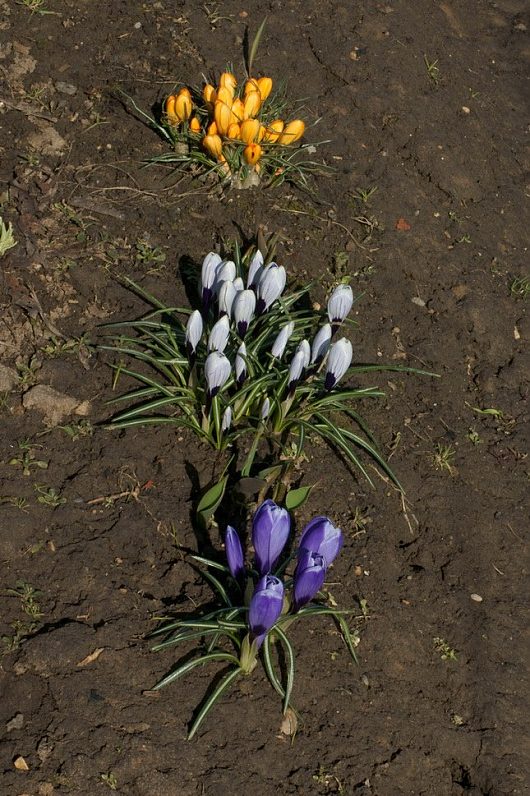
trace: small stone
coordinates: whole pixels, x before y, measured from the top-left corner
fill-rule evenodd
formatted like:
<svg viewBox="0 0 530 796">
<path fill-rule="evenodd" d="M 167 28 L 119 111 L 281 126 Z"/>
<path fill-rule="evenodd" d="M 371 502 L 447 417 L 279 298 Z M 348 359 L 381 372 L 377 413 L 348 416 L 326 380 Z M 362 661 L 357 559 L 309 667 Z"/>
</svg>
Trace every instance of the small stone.
<svg viewBox="0 0 530 796">
<path fill-rule="evenodd" d="M 29 767 L 26 761 L 23 757 L 19 755 L 14 758 L 13 763 L 14 766 L 17 770 L 22 771 L 29 771 Z"/>
<path fill-rule="evenodd" d="M 19 378 L 16 370 L 0 364 L 0 392 L 10 392 L 14 389 L 18 382 Z"/>
<path fill-rule="evenodd" d="M 462 106 L 461 110 L 463 113 L 467 115 L 471 113 L 471 112 L 470 108 L 466 106 Z"/>
<path fill-rule="evenodd" d="M 66 395 L 46 385 L 35 385 L 24 394 L 22 402 L 25 409 L 35 409 L 43 414 L 46 424 L 50 426 L 56 426 L 73 413 L 85 416 L 90 413 L 90 406 L 89 402 L 81 402 L 72 396 Z"/>
<path fill-rule="evenodd" d="M 45 762 L 49 758 L 52 753 L 54 748 L 53 744 L 52 744 L 45 735 L 38 743 L 36 751 L 39 758 L 41 762 Z"/>
<path fill-rule="evenodd" d="M 60 81 L 55 82 L 55 87 L 58 92 L 71 96 L 75 95 L 77 92 L 77 88 L 75 85 Z"/>
<path fill-rule="evenodd" d="M 471 600 L 472 600 L 479 603 L 483 601 L 483 597 L 480 595 L 476 593 L 472 593 L 470 596 Z"/>
<path fill-rule="evenodd" d="M 136 22 L 133 27 L 134 27 L 134 29 L 138 30 L 142 28 L 142 23 L 140 22 Z"/>
<path fill-rule="evenodd" d="M 416 305 L 421 307 L 425 307 L 426 306 L 426 302 L 418 296 L 415 296 L 411 298 L 412 303 Z"/>
<path fill-rule="evenodd" d="M 9 732 L 13 730 L 17 730 L 22 728 L 24 723 L 24 717 L 22 713 L 17 713 L 11 720 L 6 723 L 6 731 Z"/>
</svg>

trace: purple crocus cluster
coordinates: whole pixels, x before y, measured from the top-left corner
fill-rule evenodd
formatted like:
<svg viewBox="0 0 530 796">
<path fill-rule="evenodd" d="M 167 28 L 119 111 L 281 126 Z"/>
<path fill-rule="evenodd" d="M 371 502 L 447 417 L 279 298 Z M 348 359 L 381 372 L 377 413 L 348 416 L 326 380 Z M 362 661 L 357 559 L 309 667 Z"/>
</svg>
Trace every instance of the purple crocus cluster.
<svg viewBox="0 0 530 796">
<path fill-rule="evenodd" d="M 259 578 L 250 601 L 248 620 L 251 635 L 259 648 L 267 633 L 279 618 L 284 607 L 285 589 L 283 581 L 273 573 L 291 533 L 291 519 L 288 511 L 271 500 L 266 500 L 258 508 L 254 515 L 252 523 L 252 544 L 254 549 L 255 565 Z M 319 516 L 310 521 L 304 528 L 297 553 L 297 562 L 293 578 L 291 606 L 293 612 L 297 611 L 312 599 L 322 587 L 327 569 L 336 557 L 342 546 L 342 533 L 327 517 Z M 243 586 L 246 575 L 244 555 L 240 538 L 236 530 L 228 525 L 225 540 L 226 555 L 230 573 Z"/>
</svg>

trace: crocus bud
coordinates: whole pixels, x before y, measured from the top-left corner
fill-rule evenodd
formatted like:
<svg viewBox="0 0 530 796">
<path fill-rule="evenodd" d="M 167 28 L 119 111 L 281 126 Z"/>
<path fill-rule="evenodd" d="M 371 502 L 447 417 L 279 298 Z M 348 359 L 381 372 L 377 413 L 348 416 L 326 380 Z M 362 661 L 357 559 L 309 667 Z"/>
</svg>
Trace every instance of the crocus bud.
<svg viewBox="0 0 530 796">
<path fill-rule="evenodd" d="M 245 82 L 244 91 L 244 96 L 245 96 L 251 91 L 259 91 L 258 82 L 256 79 L 250 78 Z"/>
<path fill-rule="evenodd" d="M 284 129 L 284 121 L 280 119 L 276 119 L 267 125 L 265 134 L 263 139 L 265 142 L 269 142 L 273 143 L 277 142 Z"/>
<path fill-rule="evenodd" d="M 322 587 L 325 578 L 326 570 L 326 562 L 324 556 L 307 549 L 300 549 L 298 556 L 298 562 L 295 570 L 294 577 L 293 593 L 295 610 L 297 610 L 312 599 Z"/>
<path fill-rule="evenodd" d="M 263 502 L 254 514 L 252 526 L 252 542 L 254 547 L 256 564 L 260 576 L 269 573 L 273 568 L 281 554 L 287 542 L 290 532 L 291 524 L 289 512 L 269 499 Z"/>
<path fill-rule="evenodd" d="M 241 140 L 241 130 L 240 125 L 236 122 L 232 122 L 229 126 L 227 132 L 227 138 L 234 140 Z"/>
<path fill-rule="evenodd" d="M 259 134 L 260 128 L 260 123 L 258 119 L 247 119 L 242 122 L 240 129 L 240 134 L 241 140 L 245 142 L 246 144 L 250 144 L 256 141 Z"/>
<path fill-rule="evenodd" d="M 238 122 L 242 122 L 244 118 L 244 106 L 243 102 L 240 98 L 236 98 L 233 102 L 232 107 L 232 112 Z"/>
<path fill-rule="evenodd" d="M 288 145 L 293 143 L 300 139 L 304 133 L 305 129 L 305 123 L 301 120 L 293 120 L 285 126 L 278 140 L 281 145 Z"/>
<path fill-rule="evenodd" d="M 331 390 L 344 375 L 347 371 L 351 364 L 353 354 L 351 342 L 345 338 L 342 338 L 335 343 L 331 347 L 326 365 L 325 390 Z"/>
<path fill-rule="evenodd" d="M 304 368 L 305 354 L 301 351 L 297 351 L 291 361 L 288 377 L 288 386 L 289 392 L 293 392 L 301 378 L 303 373 Z"/>
<path fill-rule="evenodd" d="M 208 351 L 217 351 L 222 352 L 227 346 L 230 329 L 230 322 L 228 316 L 224 315 L 212 327 L 208 340 Z"/>
<path fill-rule="evenodd" d="M 219 81 L 219 86 L 228 89 L 233 97 L 235 89 L 237 85 L 237 79 L 231 72 L 225 72 L 221 74 Z"/>
<path fill-rule="evenodd" d="M 191 115 L 192 109 L 192 104 L 191 95 L 189 89 L 184 88 L 179 91 L 175 101 L 175 112 L 180 121 L 187 121 Z"/>
<path fill-rule="evenodd" d="M 226 281 L 233 281 L 236 276 L 236 267 L 234 262 L 229 260 L 223 260 L 219 265 L 216 272 L 216 283 L 217 289 L 220 289 L 221 284 Z"/>
<path fill-rule="evenodd" d="M 232 312 L 239 335 L 243 338 L 253 317 L 256 305 L 256 297 L 254 291 L 246 289 L 237 293 L 234 299 L 232 307 Z"/>
<path fill-rule="evenodd" d="M 248 620 L 252 636 L 260 647 L 266 635 L 280 617 L 283 608 L 284 590 L 283 584 L 279 578 L 266 574 L 257 582 L 249 607 Z"/>
<path fill-rule="evenodd" d="M 271 92 L 273 83 L 271 78 L 267 77 L 262 77 L 257 80 L 258 89 L 261 97 L 262 103 L 267 99 Z"/>
<path fill-rule="evenodd" d="M 229 525 L 226 530 L 225 539 L 225 550 L 228 566 L 231 574 L 235 579 L 239 579 L 243 577 L 245 573 L 244 564 L 244 557 L 240 537 L 234 528 Z"/>
<path fill-rule="evenodd" d="M 244 287 L 244 283 L 242 278 L 240 277 L 236 277 L 233 281 L 234 286 L 237 292 L 243 291 Z"/>
<path fill-rule="evenodd" d="M 222 152 L 222 141 L 220 135 L 206 135 L 202 140 L 202 145 L 205 150 L 216 160 L 220 159 Z"/>
<path fill-rule="evenodd" d="M 262 142 L 265 136 L 267 129 L 264 124 L 260 124 L 260 127 L 257 138 L 257 142 L 260 143 Z"/>
<path fill-rule="evenodd" d="M 220 255 L 214 252 L 210 252 L 206 256 L 203 261 L 201 272 L 201 295 L 203 307 L 206 312 L 209 308 L 214 291 L 218 266 L 222 261 Z"/>
<path fill-rule="evenodd" d="M 212 105 L 215 101 L 217 97 L 217 92 L 213 85 L 207 83 L 202 90 L 202 97 L 205 102 Z"/>
<path fill-rule="evenodd" d="M 256 90 L 257 91 L 249 91 L 245 97 L 243 103 L 244 107 L 243 116 L 244 119 L 255 117 L 259 111 L 262 102 L 260 92 Z"/>
<path fill-rule="evenodd" d="M 327 303 L 327 309 L 329 320 L 334 326 L 342 323 L 351 310 L 353 303 L 353 293 L 351 287 L 346 284 L 339 284 L 332 292 Z"/>
<path fill-rule="evenodd" d="M 261 146 L 257 143 L 250 143 L 244 148 L 243 152 L 243 156 L 245 160 L 248 165 L 255 166 L 258 162 L 262 154 L 262 150 Z"/>
<path fill-rule="evenodd" d="M 217 91 L 216 103 L 223 103 L 231 108 L 233 103 L 233 94 L 228 87 L 224 86 L 220 86 Z"/>
<path fill-rule="evenodd" d="M 313 340 L 311 350 L 311 364 L 315 364 L 318 365 L 324 358 L 330 346 L 332 337 L 332 329 L 330 324 L 326 322 L 318 331 Z"/>
<path fill-rule="evenodd" d="M 219 135 L 226 135 L 229 127 L 233 121 L 232 116 L 231 104 L 228 104 L 218 98 L 214 105 L 214 120 L 216 124 Z"/>
<path fill-rule="evenodd" d="M 180 123 L 180 119 L 176 113 L 175 108 L 176 99 L 176 95 L 171 95 L 166 98 L 165 105 L 165 113 L 168 121 L 171 126 L 176 126 Z"/>
<path fill-rule="evenodd" d="M 219 290 L 218 299 L 219 311 L 221 315 L 226 314 L 229 318 L 231 315 L 232 305 L 237 291 L 233 282 L 227 280 L 222 283 Z"/>
<path fill-rule="evenodd" d="M 278 359 L 281 359 L 285 350 L 287 343 L 291 336 L 294 330 L 294 322 L 290 322 L 284 325 L 278 334 L 273 344 L 271 351 L 272 356 Z"/>
<path fill-rule="evenodd" d="M 185 337 L 186 346 L 189 356 L 194 355 L 203 333 L 203 322 L 201 314 L 198 310 L 194 310 L 190 315 L 186 326 Z"/>
<path fill-rule="evenodd" d="M 227 406 L 223 414 L 221 426 L 221 429 L 223 432 L 229 430 L 232 422 L 232 410 L 230 406 Z"/>
<path fill-rule="evenodd" d="M 241 387 L 247 376 L 247 364 L 246 360 L 247 354 L 245 343 L 242 342 L 237 351 L 234 366 L 236 378 L 238 387 Z"/>
<path fill-rule="evenodd" d="M 295 352 L 301 352 L 303 355 L 303 365 L 304 371 L 308 367 L 310 363 L 311 351 L 309 343 L 307 339 L 303 339 L 299 344 Z"/>
<path fill-rule="evenodd" d="M 210 398 L 214 397 L 224 385 L 230 376 L 231 368 L 229 360 L 224 354 L 217 351 L 213 351 L 206 357 L 204 369 L 208 393 Z"/>
<path fill-rule="evenodd" d="M 343 540 L 342 533 L 340 529 L 334 526 L 332 522 L 325 516 L 318 516 L 310 521 L 304 528 L 300 542 L 299 549 L 299 556 L 303 550 L 309 550 L 324 557 L 326 566 L 329 566 L 337 556 L 342 546 Z"/>
<path fill-rule="evenodd" d="M 196 134 L 201 132 L 201 126 L 200 122 L 198 118 L 194 116 L 190 119 L 189 124 L 189 128 L 191 132 L 196 133 Z"/>
<path fill-rule="evenodd" d="M 267 396 L 263 401 L 261 407 L 260 414 L 260 418 L 262 421 L 266 420 L 269 415 L 270 411 L 270 400 Z"/>
<path fill-rule="evenodd" d="M 218 133 L 217 126 L 214 120 L 208 126 L 207 130 L 207 134 L 210 135 L 217 135 Z"/>
<path fill-rule="evenodd" d="M 284 266 L 278 266 L 275 262 L 271 262 L 264 268 L 259 280 L 257 287 L 257 295 L 258 299 L 257 308 L 257 314 L 260 314 L 267 310 L 279 297 L 282 293 L 286 284 L 286 274 Z"/>
<path fill-rule="evenodd" d="M 254 287 L 258 282 L 262 272 L 264 260 L 263 255 L 258 248 L 250 260 L 247 278 L 247 287 L 250 288 Z"/>
</svg>

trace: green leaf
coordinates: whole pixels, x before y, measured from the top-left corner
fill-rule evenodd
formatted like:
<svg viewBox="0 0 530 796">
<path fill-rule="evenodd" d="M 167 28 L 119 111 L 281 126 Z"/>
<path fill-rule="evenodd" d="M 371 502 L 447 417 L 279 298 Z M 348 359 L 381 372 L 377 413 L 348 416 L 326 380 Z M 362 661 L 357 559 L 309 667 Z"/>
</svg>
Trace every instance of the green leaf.
<svg viewBox="0 0 530 796">
<path fill-rule="evenodd" d="M 289 491 L 286 496 L 285 501 L 285 505 L 287 509 L 292 511 L 304 504 L 313 488 L 313 484 L 309 486 L 301 487 Z"/>
<path fill-rule="evenodd" d="M 334 613 L 333 616 L 334 619 L 338 624 L 345 643 L 355 663 L 358 664 L 358 660 L 349 627 L 344 617 L 339 614 Z"/>
<path fill-rule="evenodd" d="M 231 670 L 219 684 L 215 690 L 206 701 L 199 712 L 189 731 L 188 740 L 191 740 L 215 703 L 241 673 L 239 666 L 236 668 Z"/>
<path fill-rule="evenodd" d="M 228 475 L 224 474 L 220 480 L 206 491 L 201 498 L 197 507 L 196 513 L 206 522 L 215 512 L 222 500 L 224 495 L 228 479 Z"/>
<path fill-rule="evenodd" d="M 285 692 L 283 706 L 284 715 L 287 712 L 294 683 L 294 676 L 295 672 L 294 663 L 295 659 L 293 649 L 286 635 L 278 625 L 274 625 L 274 630 L 284 647 L 286 652 L 287 674 Z"/>
<path fill-rule="evenodd" d="M 152 690 L 156 691 L 164 687 L 187 673 L 197 667 L 213 661 L 228 661 L 237 665 L 239 663 L 236 657 L 226 652 L 213 652 L 209 654 L 187 662 L 169 674 L 157 683 Z"/>
</svg>

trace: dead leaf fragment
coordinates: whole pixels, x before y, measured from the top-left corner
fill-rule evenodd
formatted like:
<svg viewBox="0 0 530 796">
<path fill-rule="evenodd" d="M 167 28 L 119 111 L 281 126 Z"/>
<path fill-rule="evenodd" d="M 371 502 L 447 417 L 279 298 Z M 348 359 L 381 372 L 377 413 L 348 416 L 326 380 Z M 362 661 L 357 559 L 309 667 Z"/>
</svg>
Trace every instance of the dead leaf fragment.
<svg viewBox="0 0 530 796">
<path fill-rule="evenodd" d="M 17 770 L 24 771 L 29 771 L 29 767 L 27 763 L 23 757 L 21 756 L 16 756 L 13 761 L 14 766 Z"/>
<path fill-rule="evenodd" d="M 409 231 L 411 228 L 411 226 L 405 218 L 401 217 L 396 222 L 395 226 L 396 230 L 401 231 Z"/>
<path fill-rule="evenodd" d="M 105 648 L 96 648 L 91 654 L 87 655 L 84 659 L 77 663 L 77 667 L 83 667 L 88 665 L 96 660 L 100 656 L 104 649 Z"/>
</svg>

